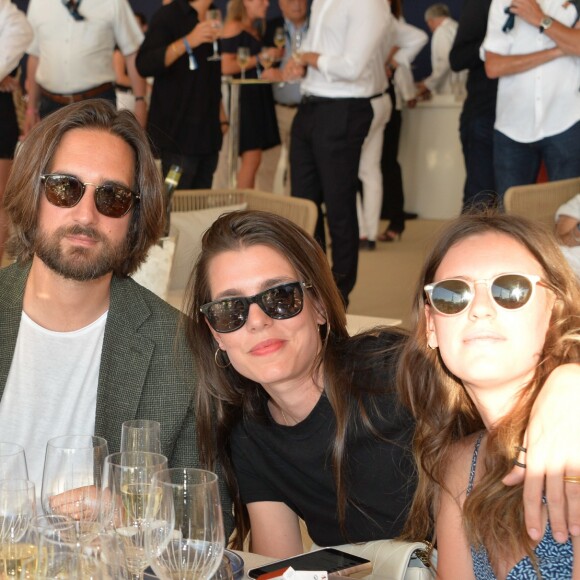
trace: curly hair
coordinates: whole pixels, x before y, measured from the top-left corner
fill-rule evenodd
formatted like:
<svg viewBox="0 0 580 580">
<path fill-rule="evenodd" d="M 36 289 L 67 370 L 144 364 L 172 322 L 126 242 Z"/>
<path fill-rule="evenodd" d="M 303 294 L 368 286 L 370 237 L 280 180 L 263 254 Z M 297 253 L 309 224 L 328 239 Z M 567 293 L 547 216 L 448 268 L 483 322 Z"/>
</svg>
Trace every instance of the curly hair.
<svg viewBox="0 0 580 580">
<path fill-rule="evenodd" d="M 64 135 L 73 129 L 87 129 L 104 131 L 117 136 L 130 146 L 134 154 L 134 181 L 132 189 L 140 193 L 140 201 L 133 206 L 128 235 L 128 253 L 115 274 L 123 277 L 134 272 L 144 260 L 149 249 L 162 235 L 164 224 L 164 197 L 161 176 L 154 159 L 146 132 L 139 125 L 134 115 L 126 110 L 117 111 L 111 103 L 102 99 L 93 99 L 69 105 L 48 116 L 34 128 L 24 141 L 15 159 L 4 197 L 4 206 L 13 226 L 13 234 L 7 246 L 8 250 L 18 262 L 28 261 L 33 257 L 37 227 L 39 201 L 42 194 L 41 175 L 50 171 L 54 156 Z"/>
<path fill-rule="evenodd" d="M 414 452 L 419 472 L 419 482 L 404 533 L 405 538 L 421 539 L 430 535 L 434 526 L 434 507 L 439 489 L 445 488 L 445 475 L 453 445 L 457 440 L 484 428 L 481 417 L 459 379 L 447 369 L 438 351 L 429 349 L 427 342 L 426 299 L 423 287 L 434 280 L 435 273 L 451 247 L 466 238 L 490 232 L 501 233 L 514 239 L 531 253 L 543 269 L 545 282 L 556 298 L 541 357 L 532 380 L 521 393 L 514 407 L 489 434 L 485 462 L 485 475 L 466 500 L 463 507 L 464 526 L 469 543 L 475 546 L 485 546 L 493 562 L 503 555 L 517 553 L 524 549 L 534 562 L 533 550 L 523 519 L 522 486 L 505 487 L 500 480 L 512 469 L 516 446 L 521 444 L 533 404 L 549 373 L 561 363 L 578 360 L 580 353 L 580 287 L 574 274 L 567 264 L 551 232 L 539 224 L 517 216 L 488 212 L 460 216 L 444 229 L 427 258 L 419 279 L 413 304 L 414 330 L 403 351 L 398 380 L 401 397 L 413 412 L 417 422 L 414 443 Z"/>
</svg>

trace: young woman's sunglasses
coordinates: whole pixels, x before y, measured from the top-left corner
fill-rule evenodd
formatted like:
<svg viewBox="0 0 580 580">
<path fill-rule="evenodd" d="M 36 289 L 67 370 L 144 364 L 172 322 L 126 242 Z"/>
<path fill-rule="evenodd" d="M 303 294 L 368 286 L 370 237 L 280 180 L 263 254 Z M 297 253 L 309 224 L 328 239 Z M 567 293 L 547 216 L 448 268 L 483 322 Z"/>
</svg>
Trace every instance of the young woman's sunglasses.
<svg viewBox="0 0 580 580">
<path fill-rule="evenodd" d="M 249 297 L 234 297 L 222 299 L 207 303 L 201 306 L 200 310 L 205 316 L 214 330 L 220 333 L 228 333 L 240 329 L 247 321 L 250 305 L 255 303 L 270 317 L 277 320 L 289 319 L 297 315 L 303 310 L 304 300 L 304 289 L 312 286 L 303 282 L 292 282 L 279 285 Z"/>
<path fill-rule="evenodd" d="M 459 314 L 468 308 L 475 296 L 475 285 L 480 284 L 486 284 L 491 297 L 499 307 L 509 310 L 519 309 L 530 301 L 534 293 L 536 284 L 544 285 L 538 275 L 532 275 L 511 273 L 509 274 L 502 274 L 490 279 L 471 281 L 460 279 L 448 279 L 426 285 L 424 289 L 428 296 L 431 306 L 440 314 L 451 316 Z"/>
<path fill-rule="evenodd" d="M 87 184 L 95 186 L 95 204 L 98 211 L 106 217 L 119 218 L 127 214 L 135 201 L 140 199 L 140 195 L 127 188 L 117 184 L 111 183 L 98 186 L 88 182 L 84 183 L 74 176 L 62 174 L 42 174 L 41 181 L 46 198 L 54 206 L 65 208 L 75 207 L 83 197 Z"/>
</svg>

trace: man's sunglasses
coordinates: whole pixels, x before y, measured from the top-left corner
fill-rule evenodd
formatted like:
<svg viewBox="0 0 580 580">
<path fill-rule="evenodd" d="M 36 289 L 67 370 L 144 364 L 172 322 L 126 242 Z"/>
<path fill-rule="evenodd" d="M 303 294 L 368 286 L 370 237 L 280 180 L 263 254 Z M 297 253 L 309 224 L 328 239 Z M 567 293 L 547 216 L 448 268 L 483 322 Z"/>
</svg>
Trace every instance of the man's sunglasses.
<svg viewBox="0 0 580 580">
<path fill-rule="evenodd" d="M 480 284 L 486 284 L 491 297 L 499 307 L 509 310 L 515 310 L 521 308 L 531 300 L 536 284 L 545 285 L 541 280 L 540 276 L 513 273 L 499 275 L 493 278 L 473 281 L 469 281 L 462 279 L 448 279 L 426 285 L 424 289 L 428 296 L 431 306 L 440 314 L 450 316 L 457 315 L 466 310 L 473 301 L 475 294 L 475 285 Z"/>
<path fill-rule="evenodd" d="M 241 328 L 247 321 L 250 305 L 255 303 L 270 317 L 277 320 L 283 320 L 291 318 L 302 312 L 304 303 L 304 288 L 311 288 L 311 285 L 301 282 L 292 282 L 275 286 L 253 296 L 245 297 L 234 297 L 217 300 L 205 304 L 200 307 L 200 311 L 204 314 L 212 328 L 219 333 L 226 333 L 233 332 Z"/>
<path fill-rule="evenodd" d="M 125 215 L 131 208 L 135 200 L 140 200 L 140 195 L 125 187 L 114 183 L 99 185 L 81 182 L 77 177 L 63 174 L 42 174 L 41 180 L 47 200 L 54 206 L 65 208 L 70 208 L 76 206 L 82 198 L 88 185 L 95 185 L 95 204 L 98 211 L 103 215 L 113 218 L 119 218 Z"/>
</svg>

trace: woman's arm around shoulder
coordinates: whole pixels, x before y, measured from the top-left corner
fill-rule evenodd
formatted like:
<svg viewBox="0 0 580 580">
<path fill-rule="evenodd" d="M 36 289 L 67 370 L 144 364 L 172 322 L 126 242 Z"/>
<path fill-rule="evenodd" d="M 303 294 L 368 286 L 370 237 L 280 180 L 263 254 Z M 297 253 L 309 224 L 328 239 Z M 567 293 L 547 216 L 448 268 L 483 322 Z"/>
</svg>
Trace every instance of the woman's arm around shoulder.
<svg viewBox="0 0 580 580">
<path fill-rule="evenodd" d="M 470 549 L 464 530 L 463 523 L 462 506 L 465 499 L 475 442 L 479 434 L 474 434 L 456 443 L 450 452 L 450 460 L 446 470 L 445 483 L 446 488 L 439 491 L 438 502 L 435 511 L 436 535 L 438 554 L 437 576 L 438 580 L 454 580 L 460 578 L 464 580 L 474 580 L 473 565 Z"/>
<path fill-rule="evenodd" d="M 251 552 L 280 559 L 290 557 L 304 552 L 298 516 L 285 503 L 272 501 L 251 502 L 247 506 L 250 519 L 251 531 Z"/>
</svg>

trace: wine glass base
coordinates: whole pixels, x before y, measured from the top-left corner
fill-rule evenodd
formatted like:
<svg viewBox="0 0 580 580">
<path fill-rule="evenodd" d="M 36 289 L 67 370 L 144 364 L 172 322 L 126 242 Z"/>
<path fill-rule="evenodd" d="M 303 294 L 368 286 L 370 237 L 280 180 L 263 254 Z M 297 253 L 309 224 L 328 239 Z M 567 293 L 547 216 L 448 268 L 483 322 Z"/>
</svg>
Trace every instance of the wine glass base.
<svg viewBox="0 0 580 580">
<path fill-rule="evenodd" d="M 207 61 L 221 61 L 222 59 L 220 55 L 213 55 L 209 57 L 208 56 Z"/>
</svg>

